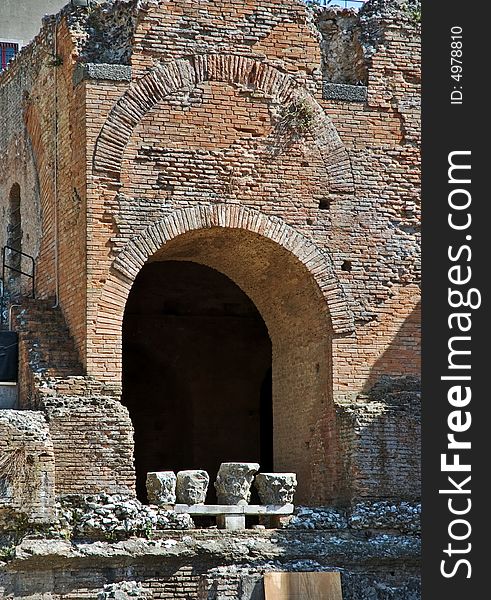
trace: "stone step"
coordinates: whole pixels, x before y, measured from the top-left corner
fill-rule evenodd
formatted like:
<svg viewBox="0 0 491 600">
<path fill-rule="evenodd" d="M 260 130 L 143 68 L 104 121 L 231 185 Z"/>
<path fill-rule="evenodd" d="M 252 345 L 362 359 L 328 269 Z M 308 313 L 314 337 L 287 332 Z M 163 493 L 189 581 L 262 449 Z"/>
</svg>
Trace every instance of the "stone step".
<svg viewBox="0 0 491 600">
<path fill-rule="evenodd" d="M 83 374 L 83 369 L 78 357 L 74 342 L 71 336 L 61 309 L 53 307 L 53 300 L 44 300 L 24 299 L 20 307 L 15 310 L 15 328 L 19 334 L 20 344 L 27 349 L 30 365 L 33 372 L 41 373 L 45 376 L 56 377 L 66 377 L 72 375 L 79 376 Z"/>
</svg>

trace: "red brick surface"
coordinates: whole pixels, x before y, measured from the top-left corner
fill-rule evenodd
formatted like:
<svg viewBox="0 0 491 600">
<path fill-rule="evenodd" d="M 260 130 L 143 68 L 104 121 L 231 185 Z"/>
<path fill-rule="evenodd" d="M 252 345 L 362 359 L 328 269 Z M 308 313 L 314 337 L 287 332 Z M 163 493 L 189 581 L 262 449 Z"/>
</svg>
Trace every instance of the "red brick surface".
<svg viewBox="0 0 491 600">
<path fill-rule="evenodd" d="M 86 374 L 118 387 L 121 380 L 121 327 L 125 304 L 132 282 L 145 261 L 184 258 L 215 267 L 236 282 L 254 301 L 268 326 L 273 344 L 273 382 L 276 468 L 299 472 L 301 498 L 321 502 L 343 496 L 340 449 L 334 416 L 336 403 L 353 402 L 383 375 L 419 375 L 419 26 L 410 20 L 367 14 L 364 27 L 377 26 L 372 55 L 367 56 L 368 102 L 323 100 L 320 36 L 303 4 L 292 0 L 194 2 L 178 0 L 144 4 L 137 16 L 130 4 L 117 10 L 135 24 L 130 54 L 131 82 L 93 79 L 73 84 L 76 61 L 95 52 L 69 14 L 48 22 L 40 36 L 0 77 L 0 103 L 11 123 L 2 130 L 0 151 L 5 158 L 9 175 L 0 174 L 0 191 L 19 180 L 22 188 L 25 248 L 37 258 L 39 298 L 54 297 L 58 272 L 59 302 Z M 19 167 L 12 147 L 18 134 L 25 162 Z M 53 67 L 46 57 L 53 54 L 53 36 L 62 65 Z M 34 178 L 39 188 L 25 189 Z"/>
</svg>

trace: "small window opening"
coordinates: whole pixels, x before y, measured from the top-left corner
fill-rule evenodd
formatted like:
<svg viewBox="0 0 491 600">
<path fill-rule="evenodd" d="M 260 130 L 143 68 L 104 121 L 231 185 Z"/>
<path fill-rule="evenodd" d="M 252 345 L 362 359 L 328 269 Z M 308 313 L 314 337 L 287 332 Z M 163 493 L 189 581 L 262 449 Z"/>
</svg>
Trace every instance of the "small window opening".
<svg viewBox="0 0 491 600">
<path fill-rule="evenodd" d="M 19 50 L 20 44 L 16 42 L 12 42 L 0 41 L 0 71 L 4 70 L 12 59 L 17 53 Z"/>
</svg>

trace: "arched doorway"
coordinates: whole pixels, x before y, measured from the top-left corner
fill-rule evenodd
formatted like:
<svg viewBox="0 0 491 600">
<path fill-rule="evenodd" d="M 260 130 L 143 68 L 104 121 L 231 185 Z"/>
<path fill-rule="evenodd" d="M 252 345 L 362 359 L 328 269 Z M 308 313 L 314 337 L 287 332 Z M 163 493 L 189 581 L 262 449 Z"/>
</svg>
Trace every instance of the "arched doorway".
<svg viewBox="0 0 491 600">
<path fill-rule="evenodd" d="M 296 472 L 298 481 L 296 503 L 323 504 L 344 497 L 345 482 L 341 474 L 344 462 L 342 432 L 338 431 L 336 408 L 333 400 L 332 359 L 333 338 L 353 332 L 352 315 L 328 254 L 279 218 L 234 205 L 203 205 L 176 211 L 150 226 L 128 243 L 113 262 L 111 271 L 99 298 L 93 322 L 88 331 L 87 373 L 117 384 L 121 381 L 123 354 L 122 336 L 125 307 L 138 275 L 149 264 L 166 261 L 187 261 L 212 268 L 233 281 L 254 304 L 266 324 L 272 347 L 273 469 L 279 472 Z M 111 347 L 111 363 L 106 357 Z"/>
<path fill-rule="evenodd" d="M 146 472 L 158 470 L 206 469 L 213 481 L 222 461 L 258 461 L 265 471 L 273 468 L 273 440 L 271 373 L 271 342 L 264 322 L 254 304 L 242 290 L 225 275 L 207 266 L 190 261 L 165 260 L 146 264 L 136 278 L 126 305 L 123 326 L 123 403 L 127 406 L 134 426 L 137 491 L 139 497 L 144 500 Z M 211 484 L 209 495 L 213 500 L 214 490 Z"/>
</svg>

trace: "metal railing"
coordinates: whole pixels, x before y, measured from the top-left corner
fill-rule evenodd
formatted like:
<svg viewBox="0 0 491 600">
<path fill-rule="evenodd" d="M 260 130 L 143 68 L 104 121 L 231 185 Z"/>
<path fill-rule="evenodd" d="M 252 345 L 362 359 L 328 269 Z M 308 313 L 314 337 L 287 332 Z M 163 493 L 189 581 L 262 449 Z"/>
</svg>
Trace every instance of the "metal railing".
<svg viewBox="0 0 491 600">
<path fill-rule="evenodd" d="M 31 279 L 31 297 L 35 299 L 35 280 L 36 270 L 34 257 L 31 256 L 21 251 L 6 245 L 3 247 L 2 254 L 2 274 L 0 282 L 0 325 L 4 325 L 4 312 L 6 308 L 5 304 L 7 277 L 7 271 L 13 272 Z M 20 264 L 19 269 L 18 267 L 8 263 L 8 252 L 11 258 L 12 255 L 20 257 Z M 22 259 L 23 257 L 29 260 L 31 267 L 30 271 L 24 271 L 22 268 Z"/>
</svg>

